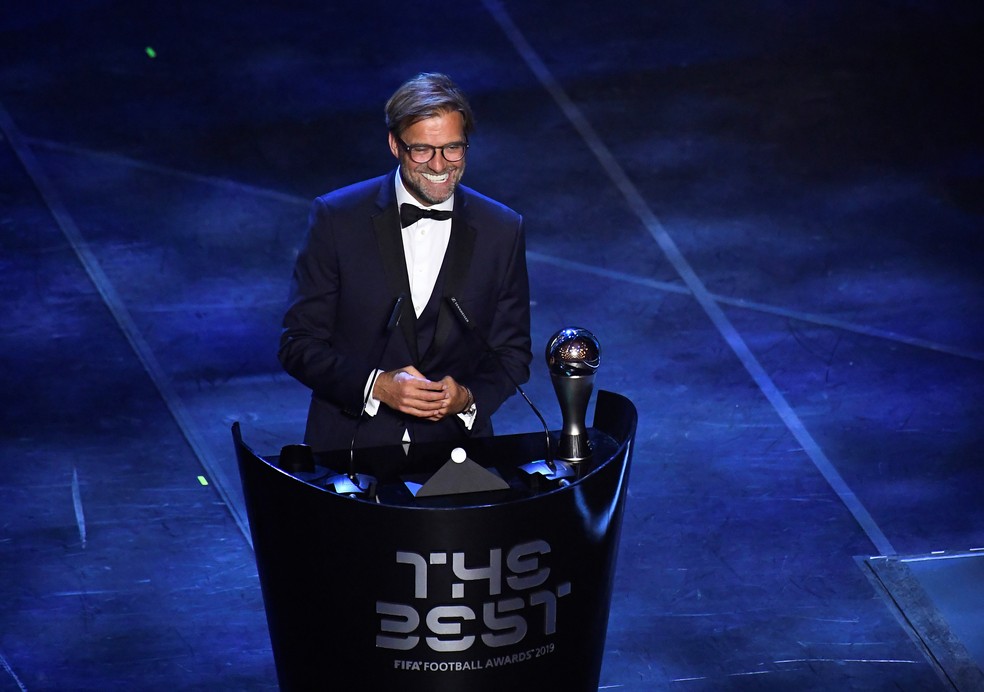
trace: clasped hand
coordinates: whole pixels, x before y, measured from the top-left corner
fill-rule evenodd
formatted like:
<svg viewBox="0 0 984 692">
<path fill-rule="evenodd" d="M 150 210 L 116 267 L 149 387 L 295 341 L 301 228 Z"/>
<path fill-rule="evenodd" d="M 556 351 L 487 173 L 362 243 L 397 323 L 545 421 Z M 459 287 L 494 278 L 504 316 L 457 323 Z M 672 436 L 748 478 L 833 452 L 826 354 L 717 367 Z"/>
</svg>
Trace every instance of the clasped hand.
<svg viewBox="0 0 984 692">
<path fill-rule="evenodd" d="M 378 376 L 373 387 L 373 397 L 393 409 L 409 415 L 437 422 L 450 415 L 455 415 L 465 409 L 469 399 L 468 389 L 458 384 L 451 376 L 446 376 L 439 381 L 431 381 L 411 365 L 397 370 L 383 373 Z"/>
</svg>

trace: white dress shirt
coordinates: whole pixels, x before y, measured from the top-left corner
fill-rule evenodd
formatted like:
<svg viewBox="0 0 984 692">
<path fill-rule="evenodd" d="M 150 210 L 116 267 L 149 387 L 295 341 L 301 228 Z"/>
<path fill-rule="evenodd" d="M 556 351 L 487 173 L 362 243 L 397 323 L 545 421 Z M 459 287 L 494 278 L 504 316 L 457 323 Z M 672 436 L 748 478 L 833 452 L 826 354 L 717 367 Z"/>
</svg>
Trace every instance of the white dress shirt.
<svg viewBox="0 0 984 692">
<path fill-rule="evenodd" d="M 441 221 L 428 218 L 423 218 L 413 224 L 402 229 L 402 239 L 410 286 L 412 303 L 417 317 L 421 315 L 429 301 L 439 275 L 450 239 L 452 222 L 450 219 Z M 422 206 L 405 188 L 400 174 L 396 178 L 396 200 L 398 208 L 405 203 Z M 449 211 L 453 209 L 454 196 L 446 201 L 426 208 L 433 210 Z"/>
</svg>

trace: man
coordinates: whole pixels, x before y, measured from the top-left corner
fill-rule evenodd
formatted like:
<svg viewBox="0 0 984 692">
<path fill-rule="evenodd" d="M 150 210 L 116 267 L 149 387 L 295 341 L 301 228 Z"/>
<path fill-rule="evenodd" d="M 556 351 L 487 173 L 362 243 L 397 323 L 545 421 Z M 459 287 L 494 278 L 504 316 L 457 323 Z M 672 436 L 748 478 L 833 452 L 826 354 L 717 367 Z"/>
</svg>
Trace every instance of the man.
<svg viewBox="0 0 984 692">
<path fill-rule="evenodd" d="M 461 439 L 492 434 L 491 415 L 515 390 L 510 378 L 521 384 L 528 379 L 530 361 L 529 292 L 522 216 L 461 184 L 474 120 L 462 91 L 445 75 L 424 73 L 403 84 L 385 104 L 389 147 L 399 166 L 392 173 L 337 190 L 314 200 L 306 241 L 296 260 L 289 307 L 284 318 L 279 357 L 285 370 L 313 391 L 304 441 L 316 450 L 348 448 L 360 417 L 358 446 Z M 478 335 L 472 332 L 452 304 L 453 297 Z M 498 358 L 489 354 L 482 341 L 486 340 Z M 435 216 L 419 218 L 421 209 Z"/>
</svg>

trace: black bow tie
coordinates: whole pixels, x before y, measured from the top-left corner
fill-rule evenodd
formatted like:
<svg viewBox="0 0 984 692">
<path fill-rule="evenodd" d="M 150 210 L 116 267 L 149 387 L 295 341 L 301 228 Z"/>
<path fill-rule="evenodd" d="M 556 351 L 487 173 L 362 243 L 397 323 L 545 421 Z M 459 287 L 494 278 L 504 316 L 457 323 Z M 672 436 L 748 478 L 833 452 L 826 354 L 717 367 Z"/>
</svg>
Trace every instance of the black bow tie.
<svg viewBox="0 0 984 692">
<path fill-rule="evenodd" d="M 400 215 L 402 228 L 414 224 L 422 218 L 429 218 L 441 221 L 451 219 L 453 212 L 445 210 L 434 210 L 421 208 L 412 204 L 405 203 L 400 205 Z"/>
</svg>

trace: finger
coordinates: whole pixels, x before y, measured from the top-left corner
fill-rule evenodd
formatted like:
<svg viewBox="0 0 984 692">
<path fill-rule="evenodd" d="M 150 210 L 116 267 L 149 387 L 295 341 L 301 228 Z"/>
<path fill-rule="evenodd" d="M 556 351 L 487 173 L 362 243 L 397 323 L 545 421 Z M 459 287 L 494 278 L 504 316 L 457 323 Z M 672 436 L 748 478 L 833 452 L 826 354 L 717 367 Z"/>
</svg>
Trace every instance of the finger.
<svg viewBox="0 0 984 692">
<path fill-rule="evenodd" d="M 434 422 L 438 422 L 446 417 L 446 412 L 442 413 L 440 410 L 436 412 L 423 410 L 414 408 L 410 408 L 402 412 L 422 419 Z"/>
<path fill-rule="evenodd" d="M 423 390 L 412 390 L 403 392 L 397 402 L 397 408 L 402 411 L 410 413 L 414 415 L 431 415 L 448 406 L 448 399 L 445 392 L 434 392 Z"/>
<path fill-rule="evenodd" d="M 419 396 L 425 399 L 430 400 L 445 398 L 448 393 L 447 387 L 439 382 L 437 383 L 426 380 L 411 379 L 407 379 L 400 383 L 406 396 Z"/>
<path fill-rule="evenodd" d="M 430 383 L 430 381 L 423 377 L 404 370 L 400 370 L 395 373 L 392 380 L 401 386 L 412 383 Z"/>
</svg>

